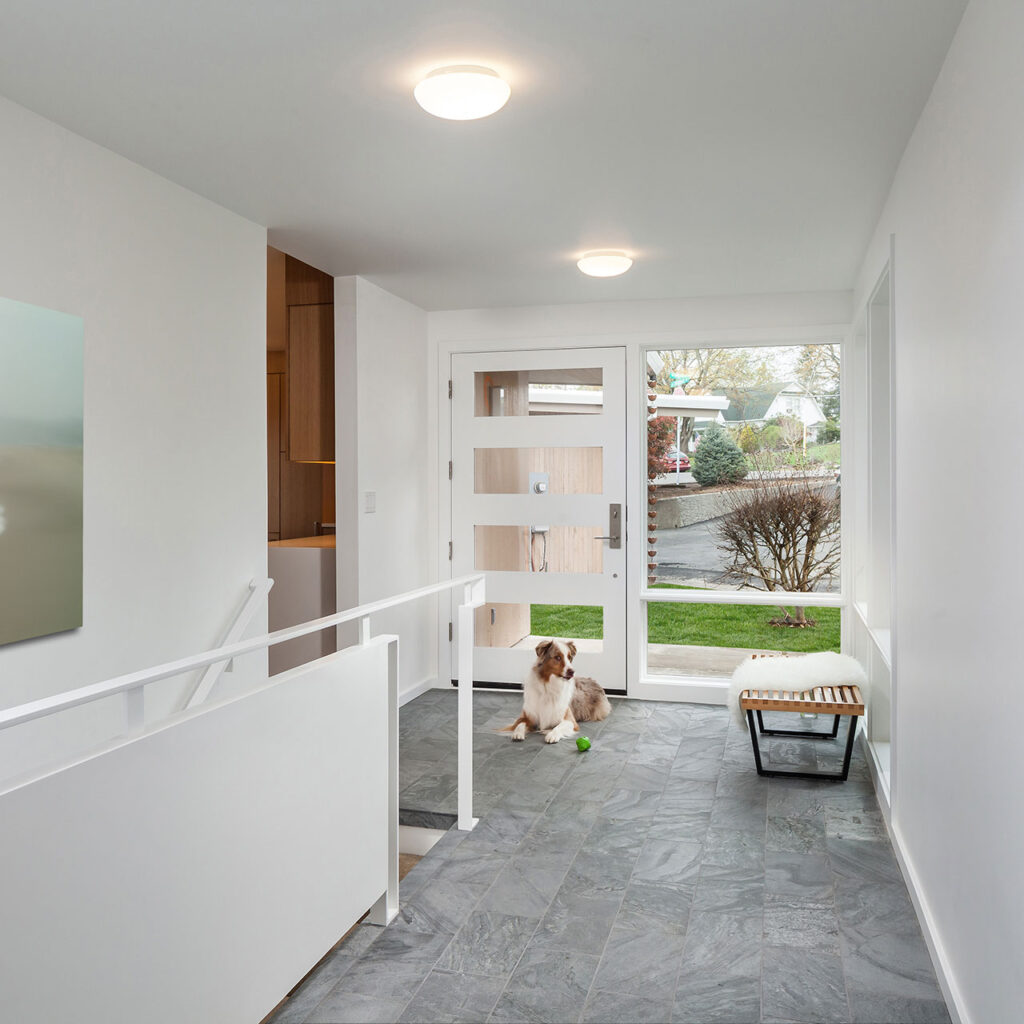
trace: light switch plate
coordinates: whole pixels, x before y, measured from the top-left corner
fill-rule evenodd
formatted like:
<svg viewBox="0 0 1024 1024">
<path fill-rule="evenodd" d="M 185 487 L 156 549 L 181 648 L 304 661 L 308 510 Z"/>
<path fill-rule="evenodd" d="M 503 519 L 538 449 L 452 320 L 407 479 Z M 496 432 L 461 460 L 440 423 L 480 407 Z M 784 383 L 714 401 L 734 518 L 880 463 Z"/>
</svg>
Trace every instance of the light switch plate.
<svg viewBox="0 0 1024 1024">
<path fill-rule="evenodd" d="M 375 513 L 376 509 L 376 491 L 368 491 L 364 493 L 364 513 Z"/>
</svg>

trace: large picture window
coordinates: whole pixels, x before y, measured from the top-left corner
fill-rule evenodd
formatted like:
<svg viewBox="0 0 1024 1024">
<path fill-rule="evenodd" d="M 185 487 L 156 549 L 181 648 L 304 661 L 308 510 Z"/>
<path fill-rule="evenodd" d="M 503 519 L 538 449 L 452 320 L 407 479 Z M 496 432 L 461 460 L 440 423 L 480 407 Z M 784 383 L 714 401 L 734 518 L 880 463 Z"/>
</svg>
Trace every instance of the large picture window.
<svg viewBox="0 0 1024 1024">
<path fill-rule="evenodd" d="M 727 677 L 752 652 L 804 652 L 840 649 L 841 463 L 840 355 L 837 343 L 734 348 L 696 348 L 647 352 L 647 474 L 648 508 L 646 596 L 647 612 L 647 672 L 652 675 Z"/>
</svg>

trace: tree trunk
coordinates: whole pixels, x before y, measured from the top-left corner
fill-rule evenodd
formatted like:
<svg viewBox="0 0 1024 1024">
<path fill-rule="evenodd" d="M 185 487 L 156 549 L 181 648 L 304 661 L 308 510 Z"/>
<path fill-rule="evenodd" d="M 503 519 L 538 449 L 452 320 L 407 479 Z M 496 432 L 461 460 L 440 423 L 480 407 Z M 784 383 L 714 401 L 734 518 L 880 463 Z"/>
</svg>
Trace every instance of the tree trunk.
<svg viewBox="0 0 1024 1024">
<path fill-rule="evenodd" d="M 680 425 L 680 435 L 679 448 L 682 453 L 687 453 L 689 449 L 689 444 L 693 433 L 694 419 L 691 417 L 682 417 Z"/>
</svg>

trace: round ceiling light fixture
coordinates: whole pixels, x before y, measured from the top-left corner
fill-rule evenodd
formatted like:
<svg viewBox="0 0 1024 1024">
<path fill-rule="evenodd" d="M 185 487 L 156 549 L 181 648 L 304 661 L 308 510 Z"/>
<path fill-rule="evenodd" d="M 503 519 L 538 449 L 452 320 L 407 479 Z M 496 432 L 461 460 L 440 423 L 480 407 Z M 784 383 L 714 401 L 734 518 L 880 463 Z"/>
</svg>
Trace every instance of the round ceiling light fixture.
<svg viewBox="0 0 1024 1024">
<path fill-rule="evenodd" d="M 623 274 L 632 266 L 633 260 L 628 254 L 620 250 L 598 250 L 585 253 L 577 262 L 577 266 L 582 273 L 594 277 L 611 277 Z"/>
<path fill-rule="evenodd" d="M 506 104 L 511 92 L 510 86 L 492 69 L 474 65 L 457 65 L 438 68 L 430 72 L 414 89 L 414 97 L 421 107 L 429 113 L 440 118 L 455 120 L 470 120 L 490 116 Z"/>
</svg>

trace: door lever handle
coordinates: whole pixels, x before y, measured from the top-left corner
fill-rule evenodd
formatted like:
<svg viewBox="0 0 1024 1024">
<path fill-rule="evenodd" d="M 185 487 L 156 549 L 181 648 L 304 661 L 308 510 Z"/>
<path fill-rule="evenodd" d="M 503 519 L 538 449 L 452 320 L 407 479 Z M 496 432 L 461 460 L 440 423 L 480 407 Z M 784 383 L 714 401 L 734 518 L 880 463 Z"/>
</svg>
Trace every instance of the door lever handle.
<svg viewBox="0 0 1024 1024">
<path fill-rule="evenodd" d="M 620 549 L 622 544 L 621 521 L 621 504 L 614 503 L 609 505 L 609 535 L 602 535 L 593 538 L 600 540 L 608 540 L 610 549 Z"/>
</svg>

